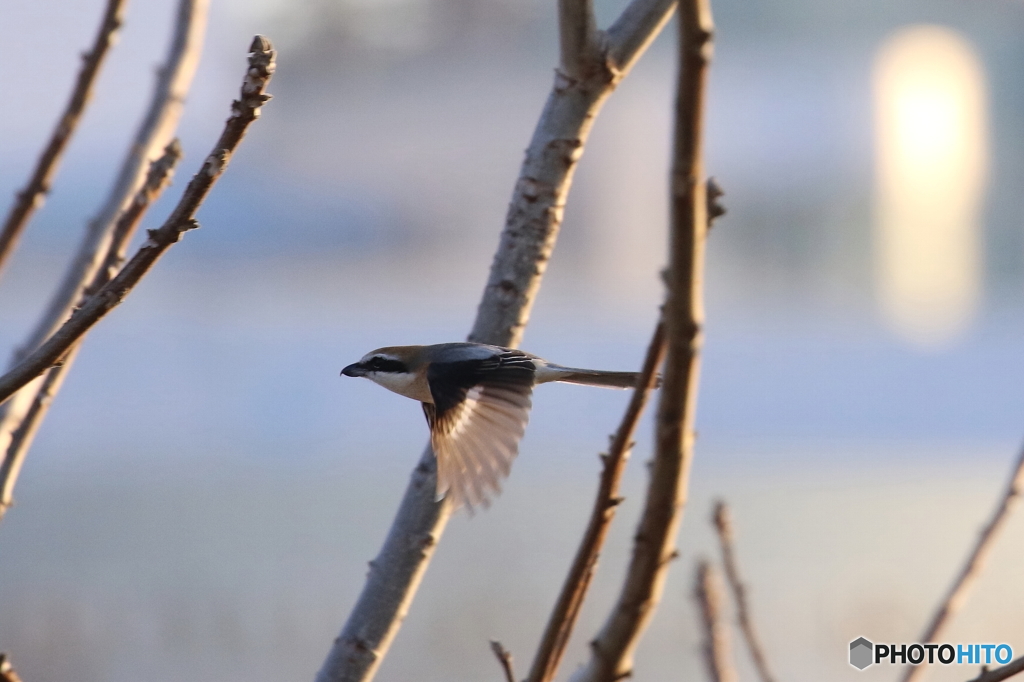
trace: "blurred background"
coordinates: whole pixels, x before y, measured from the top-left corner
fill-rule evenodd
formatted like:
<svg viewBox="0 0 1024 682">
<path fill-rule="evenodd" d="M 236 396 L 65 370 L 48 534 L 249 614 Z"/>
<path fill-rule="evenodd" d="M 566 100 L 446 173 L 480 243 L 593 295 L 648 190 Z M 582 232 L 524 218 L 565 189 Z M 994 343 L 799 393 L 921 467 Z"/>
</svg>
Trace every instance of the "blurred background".
<svg viewBox="0 0 1024 682">
<path fill-rule="evenodd" d="M 367 383 L 338 378 L 339 369 L 376 346 L 461 340 L 471 325 L 522 155 L 551 83 L 557 53 L 554 2 L 528 0 L 213 0 L 206 47 L 180 130 L 186 154 L 177 182 L 146 220 L 157 226 L 217 136 L 239 84 L 252 34 L 266 33 L 280 50 L 271 102 L 199 214 L 203 227 L 174 247 L 129 299 L 91 334 L 29 457 L 10 512 L 0 526 L 0 644 L 26 680 L 311 679 L 356 597 L 427 436 L 419 406 Z M 771 661 L 780 679 L 813 680 L 889 674 L 884 668 L 857 674 L 846 662 L 849 640 L 914 642 L 999 495 L 1024 430 L 1024 235 L 1020 222 L 1024 159 L 1024 6 L 1020 2 L 716 0 L 717 33 L 708 111 L 707 168 L 725 190 L 728 214 L 714 225 L 708 253 L 708 320 L 691 499 L 665 599 L 637 655 L 637 679 L 700 679 L 699 636 L 691 595 L 695 556 L 717 556 L 708 520 L 712 499 L 723 495 L 735 507 L 741 559 Z M 453 519 L 379 680 L 500 680 L 487 638 L 501 639 L 525 672 L 588 513 L 603 450 L 627 400 L 621 393 L 553 385 L 537 391 L 532 421 L 504 495 L 484 513 Z M 523 347 L 559 363 L 614 369 L 638 367 L 661 300 L 675 32 L 670 26 L 604 107 L 579 168 L 562 232 Z M 173 0 L 136 0 L 50 195 L 0 283 L 0 355 L 6 358 L 31 325 L 106 191 L 144 107 L 170 34 Z M 63 105 L 103 8 L 100 0 L 0 3 L 6 46 L 0 69 L 0 196 L 10 198 L 25 180 Z M 981 582 L 945 640 L 1008 643 L 1024 654 L 1019 566 L 1024 559 L 1024 520 L 1011 521 Z M 651 428 L 643 425 L 619 518 L 563 670 L 574 669 L 617 593 L 644 487 Z M 599 23 L 606 27 L 626 2 L 597 0 Z M 977 671 L 950 667 L 930 679 L 965 680 Z"/>
</svg>

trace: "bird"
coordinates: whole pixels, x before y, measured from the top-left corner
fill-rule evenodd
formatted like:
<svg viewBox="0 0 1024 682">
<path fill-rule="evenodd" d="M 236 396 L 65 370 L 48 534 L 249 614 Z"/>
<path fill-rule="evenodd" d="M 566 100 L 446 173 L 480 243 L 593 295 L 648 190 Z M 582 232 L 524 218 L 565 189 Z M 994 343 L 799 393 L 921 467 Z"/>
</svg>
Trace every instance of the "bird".
<svg viewBox="0 0 1024 682">
<path fill-rule="evenodd" d="M 341 371 L 342 376 L 366 378 L 395 393 L 421 402 L 429 428 L 431 446 L 437 462 L 436 499 L 449 498 L 454 508 L 488 506 L 492 498 L 501 493 L 501 480 L 508 476 L 528 421 L 533 387 L 538 384 L 559 382 L 620 389 L 635 388 L 640 380 L 637 372 L 591 370 L 561 366 L 521 350 L 472 342 L 383 347 L 372 351 Z"/>
</svg>

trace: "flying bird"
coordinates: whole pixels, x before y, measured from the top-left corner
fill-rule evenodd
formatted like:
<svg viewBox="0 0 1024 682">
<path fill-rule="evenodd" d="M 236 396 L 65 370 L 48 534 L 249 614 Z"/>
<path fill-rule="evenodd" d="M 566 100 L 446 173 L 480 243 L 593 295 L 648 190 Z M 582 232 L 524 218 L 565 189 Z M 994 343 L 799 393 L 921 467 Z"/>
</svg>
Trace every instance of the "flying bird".
<svg viewBox="0 0 1024 682">
<path fill-rule="evenodd" d="M 431 445 L 437 461 L 437 499 L 448 496 L 456 507 L 487 505 L 491 497 L 501 492 L 500 480 L 508 475 L 528 420 L 533 386 L 544 383 L 562 382 L 620 389 L 634 388 L 640 378 L 637 372 L 598 371 L 560 366 L 520 350 L 476 343 L 447 343 L 438 345 L 385 347 L 367 353 L 360 361 L 343 368 L 342 376 L 364 377 L 396 393 L 421 402 L 430 430 Z"/>
</svg>

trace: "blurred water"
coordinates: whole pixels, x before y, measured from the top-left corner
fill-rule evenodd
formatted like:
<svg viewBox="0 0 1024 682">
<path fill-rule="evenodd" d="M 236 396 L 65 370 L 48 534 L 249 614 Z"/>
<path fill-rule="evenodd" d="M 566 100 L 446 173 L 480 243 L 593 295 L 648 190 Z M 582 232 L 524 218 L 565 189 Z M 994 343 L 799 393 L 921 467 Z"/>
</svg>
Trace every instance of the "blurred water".
<svg viewBox="0 0 1024 682">
<path fill-rule="evenodd" d="M 0 638 L 26 679 L 169 680 L 191 673 L 215 679 L 310 679 L 350 607 L 404 485 L 411 452 L 368 450 L 357 454 L 303 453 L 302 465 L 244 455 L 204 457 L 169 464 L 151 451 L 139 451 L 132 465 L 79 464 L 59 470 L 36 460 L 20 488 L 19 504 L 1 528 Z M 847 642 L 861 634 L 883 641 L 912 641 L 952 575 L 993 498 L 1008 457 L 992 451 L 890 451 L 832 446 L 808 452 L 753 452 L 751 448 L 701 449 L 678 560 L 662 605 L 639 652 L 636 675 L 649 680 L 700 677 L 696 617 L 690 598 L 693 562 L 697 555 L 717 556 L 707 523 L 712 495 L 725 495 L 733 502 L 739 527 L 739 551 L 760 625 L 778 675 L 797 680 L 846 679 L 856 674 L 845 662 Z M 600 433 L 579 438 L 578 448 L 530 434 L 505 495 L 486 513 L 454 519 L 380 677 L 385 680 L 466 680 L 499 678 L 486 639 L 499 638 L 525 667 L 579 536 L 596 478 Z M 1019 647 L 1023 522 L 1012 522 L 971 602 L 948 633 L 949 641 L 1007 641 Z M 598 628 L 618 588 L 644 480 L 641 453 L 625 481 L 626 499 L 566 661 L 570 668 L 583 659 L 586 639 Z M 933 679 L 962 680 L 965 673 L 945 670 Z"/>
</svg>

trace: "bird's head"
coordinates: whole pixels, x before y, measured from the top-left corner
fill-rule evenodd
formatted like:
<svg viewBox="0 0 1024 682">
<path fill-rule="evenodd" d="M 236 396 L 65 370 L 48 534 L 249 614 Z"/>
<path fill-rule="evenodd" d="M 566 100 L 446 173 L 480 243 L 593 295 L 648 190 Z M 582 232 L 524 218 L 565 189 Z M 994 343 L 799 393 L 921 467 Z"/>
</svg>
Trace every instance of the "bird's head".
<svg viewBox="0 0 1024 682">
<path fill-rule="evenodd" d="M 364 377 L 387 389 L 404 396 L 429 403 L 432 399 L 426 380 L 426 367 L 428 363 L 424 356 L 424 346 L 402 346 L 377 349 L 367 354 L 358 362 L 345 367 L 341 372 L 343 376 Z"/>
</svg>

